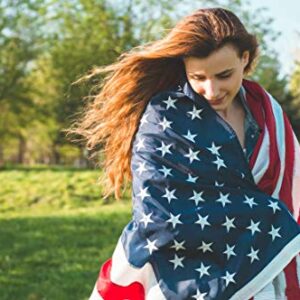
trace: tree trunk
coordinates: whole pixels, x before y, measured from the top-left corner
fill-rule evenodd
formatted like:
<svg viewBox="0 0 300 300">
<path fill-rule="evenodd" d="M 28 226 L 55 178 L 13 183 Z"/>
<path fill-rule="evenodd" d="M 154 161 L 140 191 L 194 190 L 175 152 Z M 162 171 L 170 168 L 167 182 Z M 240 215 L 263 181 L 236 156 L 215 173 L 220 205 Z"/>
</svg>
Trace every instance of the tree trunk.
<svg viewBox="0 0 300 300">
<path fill-rule="evenodd" d="M 57 145 L 55 144 L 53 144 L 52 149 L 52 155 L 53 159 L 52 163 L 56 165 L 60 164 L 61 158 L 60 159 L 60 154 L 57 150 Z"/>
<path fill-rule="evenodd" d="M 3 147 L 0 143 L 0 167 L 3 167 L 4 165 L 4 154 Z"/>
<path fill-rule="evenodd" d="M 17 163 L 20 164 L 24 164 L 25 162 L 26 146 L 26 141 L 23 136 L 20 135 L 19 138 L 19 145 L 18 152 Z"/>
</svg>

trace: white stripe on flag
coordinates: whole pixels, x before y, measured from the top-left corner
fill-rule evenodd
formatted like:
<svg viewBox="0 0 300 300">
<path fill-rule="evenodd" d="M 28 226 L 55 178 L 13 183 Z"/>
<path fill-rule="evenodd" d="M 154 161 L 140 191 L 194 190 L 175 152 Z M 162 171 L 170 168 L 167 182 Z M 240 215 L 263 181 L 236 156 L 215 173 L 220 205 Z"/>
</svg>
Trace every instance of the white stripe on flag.
<svg viewBox="0 0 300 300">
<path fill-rule="evenodd" d="M 285 292 L 287 286 L 286 279 L 284 271 L 281 271 L 275 278 L 273 281 L 273 284 L 275 289 L 275 293 L 277 298 L 275 299 L 286 299 Z"/>
<path fill-rule="evenodd" d="M 137 268 L 131 265 L 128 261 L 120 238 L 119 240 L 112 257 L 111 277 L 111 281 L 116 284 L 122 286 L 126 286 L 134 282 L 138 282 L 142 284 L 145 290 L 146 300 L 150 299 L 161 300 L 166 300 L 158 284 L 152 267 L 150 263 L 146 263 L 142 268 Z"/>
<path fill-rule="evenodd" d="M 272 282 L 270 282 L 252 298 L 254 298 L 254 300 L 273 300 L 277 299 L 275 295 L 275 291 Z"/>
<path fill-rule="evenodd" d="M 286 157 L 285 156 L 286 152 L 285 145 L 285 130 L 283 114 L 281 106 L 278 103 L 271 95 L 267 93 L 269 97 L 272 107 L 273 112 L 276 122 L 276 142 L 280 160 L 280 170 L 278 179 L 274 190 L 273 191 L 272 196 L 275 198 L 280 199 L 279 195 L 281 188 L 284 174 Z"/>
<path fill-rule="evenodd" d="M 292 188 L 292 197 L 293 201 L 294 217 L 297 221 L 299 216 L 300 206 L 300 147 L 296 137 L 293 133 L 294 139 L 295 158 L 294 165 L 293 179 Z"/>
<path fill-rule="evenodd" d="M 267 170 L 269 166 L 269 160 L 270 152 L 269 154 L 270 140 L 269 133 L 267 128 L 265 125 L 265 132 L 261 147 L 257 158 L 254 166 L 252 170 L 252 173 L 256 184 L 259 182 L 264 175 Z"/>
<path fill-rule="evenodd" d="M 93 291 L 89 299 L 90 300 L 103 300 L 103 299 L 99 294 L 97 288 L 97 282 L 94 287 Z"/>
</svg>

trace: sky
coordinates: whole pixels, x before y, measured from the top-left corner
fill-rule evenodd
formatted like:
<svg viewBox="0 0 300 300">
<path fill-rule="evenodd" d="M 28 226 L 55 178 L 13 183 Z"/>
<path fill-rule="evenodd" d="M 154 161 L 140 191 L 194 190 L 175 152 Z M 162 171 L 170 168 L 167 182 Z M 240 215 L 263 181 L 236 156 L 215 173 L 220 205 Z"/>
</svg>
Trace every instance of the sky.
<svg viewBox="0 0 300 300">
<path fill-rule="evenodd" d="M 265 7 L 268 9 L 267 15 L 274 18 L 273 27 L 276 31 L 280 31 L 282 34 L 274 44 L 274 48 L 277 50 L 282 67 L 281 74 L 289 74 L 293 71 L 294 62 L 296 58 L 296 49 L 298 49 L 298 59 L 300 59 L 300 2 L 299 0 L 251 0 L 251 4 L 252 8 Z M 297 36 L 296 32 L 299 33 Z"/>
</svg>

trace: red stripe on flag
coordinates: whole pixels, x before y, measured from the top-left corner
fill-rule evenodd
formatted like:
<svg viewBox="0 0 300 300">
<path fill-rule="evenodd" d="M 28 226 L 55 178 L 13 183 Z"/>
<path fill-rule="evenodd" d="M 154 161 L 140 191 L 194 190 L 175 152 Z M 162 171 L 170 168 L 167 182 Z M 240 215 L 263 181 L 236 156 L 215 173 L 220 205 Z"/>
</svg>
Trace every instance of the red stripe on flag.
<svg viewBox="0 0 300 300">
<path fill-rule="evenodd" d="M 293 174 L 294 170 L 295 154 L 295 149 L 293 133 L 291 126 L 287 118 L 285 113 L 282 115 L 284 116 L 285 136 L 285 143 L 286 147 L 285 152 L 285 171 L 279 197 L 287 206 L 290 212 L 294 215 L 294 210 L 292 196 Z"/>
<path fill-rule="evenodd" d="M 285 267 L 284 271 L 286 279 L 287 285 L 287 287 L 285 293 L 287 297 L 287 300 L 293 300 L 300 299 L 300 290 L 298 278 L 297 273 L 297 265 L 296 258 L 295 258 Z"/>
<path fill-rule="evenodd" d="M 277 146 L 276 131 L 276 125 L 272 107 L 269 97 L 265 91 L 257 84 L 253 82 L 245 81 L 243 83 L 248 95 L 248 101 L 250 109 L 259 126 L 264 129 L 264 124 L 266 124 L 269 134 L 270 139 L 269 152 L 269 165 L 267 170 L 257 185 L 261 190 L 270 195 L 273 193 L 275 187 L 279 177 L 280 172 L 280 168 L 277 167 L 280 159 L 278 150 Z M 263 131 L 263 134 L 260 138 L 254 149 L 253 155 L 250 160 L 250 167 L 253 168 L 256 159 L 260 148 L 265 131 Z M 263 107 L 263 112 L 262 110 L 260 107 Z"/>
<path fill-rule="evenodd" d="M 266 193 L 270 195 L 273 193 L 275 187 L 279 177 L 280 173 L 280 167 L 277 166 L 280 164 L 280 159 L 278 150 L 277 146 L 276 127 L 275 118 L 273 112 L 272 106 L 269 99 L 268 100 L 268 95 L 264 94 L 262 100 L 264 103 L 264 108 L 266 125 L 268 129 L 270 139 L 269 150 L 269 164 L 267 172 L 263 176 L 258 184 L 259 188 Z"/>
<path fill-rule="evenodd" d="M 292 195 L 292 188 L 294 167 L 295 157 L 295 149 L 293 133 L 292 128 L 288 119 L 284 112 L 285 137 L 286 152 L 285 163 L 285 173 L 280 192 L 280 199 L 284 201 L 291 213 L 294 214 L 294 211 Z M 295 257 L 284 270 L 285 275 L 287 283 L 286 294 L 288 300 L 300 299 L 300 289 L 298 277 L 297 272 L 297 262 Z"/>
<path fill-rule="evenodd" d="M 97 289 L 99 293 L 104 300 L 122 300 L 126 299 L 131 300 L 145 300 L 145 295 L 144 288 L 142 284 L 137 282 L 134 282 L 127 286 L 120 286 L 112 282 L 111 281 L 110 276 L 112 264 L 112 259 L 108 259 L 102 266 L 99 275 L 97 283 Z"/>
<path fill-rule="evenodd" d="M 264 175 L 258 184 L 259 188 L 270 195 L 271 195 L 279 177 L 280 167 L 277 165 L 280 164 L 277 144 L 284 142 L 286 147 L 285 152 L 285 172 L 279 195 L 279 197 L 287 206 L 290 212 L 294 212 L 292 197 L 292 188 L 295 157 L 295 148 L 292 128 L 288 119 L 285 113 L 283 113 L 285 130 L 285 141 L 277 141 L 276 136 L 276 126 L 271 103 L 268 96 L 260 86 L 254 83 L 245 80 L 244 84 L 248 95 L 247 100 L 251 111 L 259 126 L 263 129 L 264 118 L 270 135 L 270 160 L 268 168 Z M 286 279 L 287 287 L 285 292 L 288 300 L 300 299 L 300 290 L 297 272 L 297 262 L 295 257 L 284 270 Z M 264 133 L 260 136 L 250 160 L 250 168 L 253 168 L 259 152 L 262 142 Z M 264 117 L 263 115 L 260 107 L 264 107 Z M 262 105 L 257 105 L 258 101 L 262 101 Z M 298 219 L 299 224 L 300 219 Z"/>
</svg>

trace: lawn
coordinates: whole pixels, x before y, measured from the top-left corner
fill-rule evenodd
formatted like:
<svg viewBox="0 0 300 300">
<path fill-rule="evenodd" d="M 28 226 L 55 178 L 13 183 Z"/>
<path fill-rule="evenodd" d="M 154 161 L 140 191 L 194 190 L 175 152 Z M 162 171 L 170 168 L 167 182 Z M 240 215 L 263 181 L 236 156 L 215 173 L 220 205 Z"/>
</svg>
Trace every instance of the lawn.
<svg viewBox="0 0 300 300">
<path fill-rule="evenodd" d="M 111 255 L 121 231 L 130 219 L 130 191 L 126 192 L 126 198 L 120 203 L 105 203 L 101 198 L 101 188 L 97 185 L 98 171 L 81 171 L 61 168 L 49 169 L 42 168 L 26 169 L 19 168 L 0 171 L 0 201 L 1 205 L 0 214 L 0 300 L 45 299 L 57 300 L 64 299 L 87 299 L 92 289 L 98 274 L 100 265 Z"/>
</svg>

